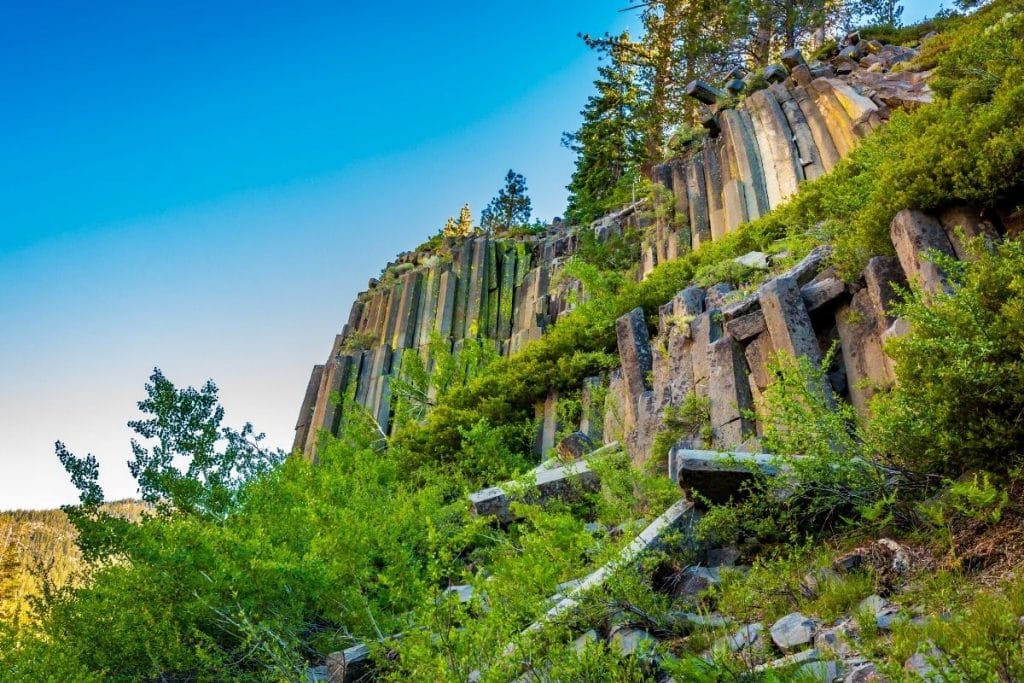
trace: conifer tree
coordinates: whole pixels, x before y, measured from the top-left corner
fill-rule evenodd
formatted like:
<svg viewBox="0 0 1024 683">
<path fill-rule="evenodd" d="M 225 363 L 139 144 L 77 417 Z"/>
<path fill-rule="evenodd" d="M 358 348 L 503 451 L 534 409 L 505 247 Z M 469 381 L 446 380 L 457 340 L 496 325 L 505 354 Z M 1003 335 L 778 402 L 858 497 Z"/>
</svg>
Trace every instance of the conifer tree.
<svg viewBox="0 0 1024 683">
<path fill-rule="evenodd" d="M 481 214 L 481 227 L 488 233 L 499 234 L 528 223 L 532 210 L 531 201 L 527 194 L 527 188 L 524 176 L 510 169 L 505 178 L 505 185 L 491 201 Z"/>
<path fill-rule="evenodd" d="M 460 212 L 458 223 L 458 232 L 461 237 L 469 237 L 473 232 L 473 223 L 471 210 L 468 203 L 465 203 Z"/>
</svg>

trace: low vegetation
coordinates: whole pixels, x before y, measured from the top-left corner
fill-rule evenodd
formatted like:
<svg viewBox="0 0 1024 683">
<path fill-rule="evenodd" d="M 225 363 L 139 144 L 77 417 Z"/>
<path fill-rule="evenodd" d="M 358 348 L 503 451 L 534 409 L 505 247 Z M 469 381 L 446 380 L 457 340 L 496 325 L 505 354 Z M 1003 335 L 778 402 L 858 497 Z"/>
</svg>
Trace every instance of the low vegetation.
<svg viewBox="0 0 1024 683">
<path fill-rule="evenodd" d="M 679 496 L 666 477 L 630 468 L 621 453 L 595 465 L 601 476 L 600 492 L 580 492 L 573 503 L 514 504 L 515 522 L 499 527 L 471 514 L 464 494 L 516 476 L 533 463 L 534 405 L 551 391 L 577 392 L 584 378 L 616 367 L 614 322 L 637 305 L 651 316 L 679 290 L 695 281 L 756 285 L 756 274 L 735 269 L 732 258 L 755 249 L 796 260 L 818 244 L 834 243 L 836 266 L 854 279 L 870 255 L 891 252 L 887 226 L 899 208 L 935 209 L 964 200 L 1002 213 L 1012 209 L 1024 177 L 1024 58 L 1024 2 L 997 0 L 967 18 L 946 18 L 932 25 L 947 32 L 925 42 L 919 60 L 935 68 L 936 103 L 893 118 L 826 177 L 805 185 L 790 203 L 722 239 L 660 266 L 642 283 L 631 277 L 638 253 L 633 235 L 602 244 L 585 240 L 567 274 L 582 281 L 590 297 L 518 354 L 501 359 L 488 344 L 470 344 L 456 357 L 438 352 L 430 373 L 411 357 L 394 389 L 396 432 L 387 440 L 352 406 L 338 438 L 323 434 L 316 465 L 265 449 L 252 427 L 225 428 L 215 386 L 179 389 L 157 370 L 147 387 L 132 468 L 147 506 L 124 510 L 104 504 L 95 459 L 56 449 L 81 493 L 81 503 L 45 521 L 57 540 L 39 558 L 44 583 L 31 586 L 23 565 L 11 572 L 12 548 L 35 529 L 31 515 L 0 517 L 0 597 L 7 597 L 0 637 L 0 678 L 13 681 L 295 681 L 329 653 L 362 642 L 372 643 L 380 674 L 388 680 L 465 680 L 474 670 L 490 681 L 512 680 L 528 665 L 551 680 L 647 681 L 648 669 L 599 642 L 572 645 L 579 632 L 624 613 L 663 636 L 663 668 L 681 680 L 734 680 L 750 668 L 737 656 L 698 657 L 728 630 L 719 625 L 683 630 L 669 618 L 678 606 L 661 579 L 697 561 L 690 546 L 672 537 L 631 570 L 616 572 L 605 590 L 588 593 L 571 615 L 523 635 L 563 585 L 599 567 Z M 764 412 L 765 446 L 773 452 L 803 455 L 785 481 L 755 478 L 742 499 L 710 509 L 698 527 L 700 539 L 738 548 L 750 571 L 724 571 L 720 584 L 698 596 L 698 609 L 745 622 L 767 622 L 796 608 L 827 622 L 845 615 L 861 620 L 859 648 L 895 680 L 905 659 L 929 642 L 943 652 L 952 680 L 1019 680 L 1024 673 L 1019 618 L 1024 611 L 1024 580 L 1006 576 L 1024 542 L 1024 510 L 1020 509 L 1024 400 L 1024 250 L 1017 240 L 994 246 L 975 242 L 972 261 L 942 262 L 953 292 L 935 297 L 908 290 L 898 312 L 910 322 L 911 334 L 889 343 L 900 384 L 873 399 L 871 415 L 862 420 L 825 393 L 821 367 L 778 357 Z M 808 573 L 828 568 L 835 554 L 882 534 L 900 539 L 930 558 L 927 570 L 889 597 L 903 610 L 937 618 L 899 624 L 883 635 L 856 611 L 862 599 L 884 588 L 871 570 L 830 575 L 813 591 L 802 590 Z M 694 400 L 672 415 L 658 447 L 706 428 L 706 407 Z M 634 168 L 622 167 L 579 216 L 632 188 Z M 55 566 L 47 556 L 74 557 L 73 538 L 83 561 Z M 475 588 L 466 602 L 447 589 L 458 584 Z"/>
</svg>

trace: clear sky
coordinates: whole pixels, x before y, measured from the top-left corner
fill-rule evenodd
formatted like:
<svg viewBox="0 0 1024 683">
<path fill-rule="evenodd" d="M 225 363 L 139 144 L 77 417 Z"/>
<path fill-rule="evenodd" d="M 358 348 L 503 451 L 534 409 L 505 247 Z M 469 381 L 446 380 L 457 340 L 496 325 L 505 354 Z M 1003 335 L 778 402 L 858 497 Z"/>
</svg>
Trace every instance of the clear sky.
<svg viewBox="0 0 1024 683">
<path fill-rule="evenodd" d="M 217 381 L 230 424 L 251 420 L 273 445 L 288 448 L 310 367 L 323 361 L 356 293 L 397 253 L 417 246 L 468 200 L 477 214 L 512 167 L 526 176 L 537 216 L 548 219 L 562 212 L 573 156 L 559 145 L 561 132 L 575 128 L 597 64 L 575 33 L 614 30 L 628 22 L 625 0 L 563 0 L 559 2 L 236 2 L 58 2 L 8 3 L 0 33 L 0 290 L 0 508 L 47 507 L 74 501 L 74 492 L 53 454 L 53 441 L 64 440 L 73 452 L 97 454 L 110 498 L 136 494 L 125 464 L 130 455 L 128 427 L 151 369 L 157 365 L 178 385 Z M 905 20 L 935 12 L 935 0 L 908 4 Z"/>
</svg>

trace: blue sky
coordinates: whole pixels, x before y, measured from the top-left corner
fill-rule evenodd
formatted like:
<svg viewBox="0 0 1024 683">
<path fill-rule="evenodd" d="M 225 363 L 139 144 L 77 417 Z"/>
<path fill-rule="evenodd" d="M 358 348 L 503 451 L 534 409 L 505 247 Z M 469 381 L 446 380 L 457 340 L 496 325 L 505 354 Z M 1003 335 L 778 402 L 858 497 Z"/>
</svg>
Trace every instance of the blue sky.
<svg viewBox="0 0 1024 683">
<path fill-rule="evenodd" d="M 153 365 L 181 385 L 216 380 L 231 423 L 251 420 L 274 444 L 287 448 L 310 367 L 324 358 L 353 298 L 393 255 L 416 246 L 468 201 L 476 213 L 497 190 L 508 167 L 525 173 L 537 216 L 547 219 L 562 212 L 573 156 L 558 145 L 561 132 L 575 128 L 597 64 L 575 33 L 618 29 L 629 20 L 621 0 L 501 3 L 183 2 L 10 3 L 0 28 L 0 151 L 0 509 L 50 506 L 72 501 L 75 495 L 53 455 L 53 441 L 63 439 L 73 451 L 98 455 L 108 495 L 119 498 L 136 492 L 124 464 L 130 455 L 127 427 Z M 935 3 L 908 4 L 905 20 L 935 11 Z"/>
</svg>

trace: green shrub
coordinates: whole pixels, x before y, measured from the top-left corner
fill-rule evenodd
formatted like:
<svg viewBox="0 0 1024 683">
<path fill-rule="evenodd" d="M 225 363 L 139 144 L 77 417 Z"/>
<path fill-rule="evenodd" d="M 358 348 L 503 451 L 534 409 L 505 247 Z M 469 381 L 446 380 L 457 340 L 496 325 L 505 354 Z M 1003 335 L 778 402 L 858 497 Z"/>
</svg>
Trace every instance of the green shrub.
<svg viewBox="0 0 1024 683">
<path fill-rule="evenodd" d="M 873 438 L 877 449 L 895 463 L 909 469 L 954 477 L 975 467 L 1001 473 L 1021 464 L 1024 452 L 1024 296 L 1024 243 L 1010 239 L 989 251 L 980 240 L 970 244 L 974 260 L 945 264 L 954 291 L 927 298 L 916 288 L 896 310 L 910 323 L 911 334 L 890 340 L 886 349 L 895 361 L 898 386 L 889 394 L 876 397 L 872 404 Z"/>
</svg>

